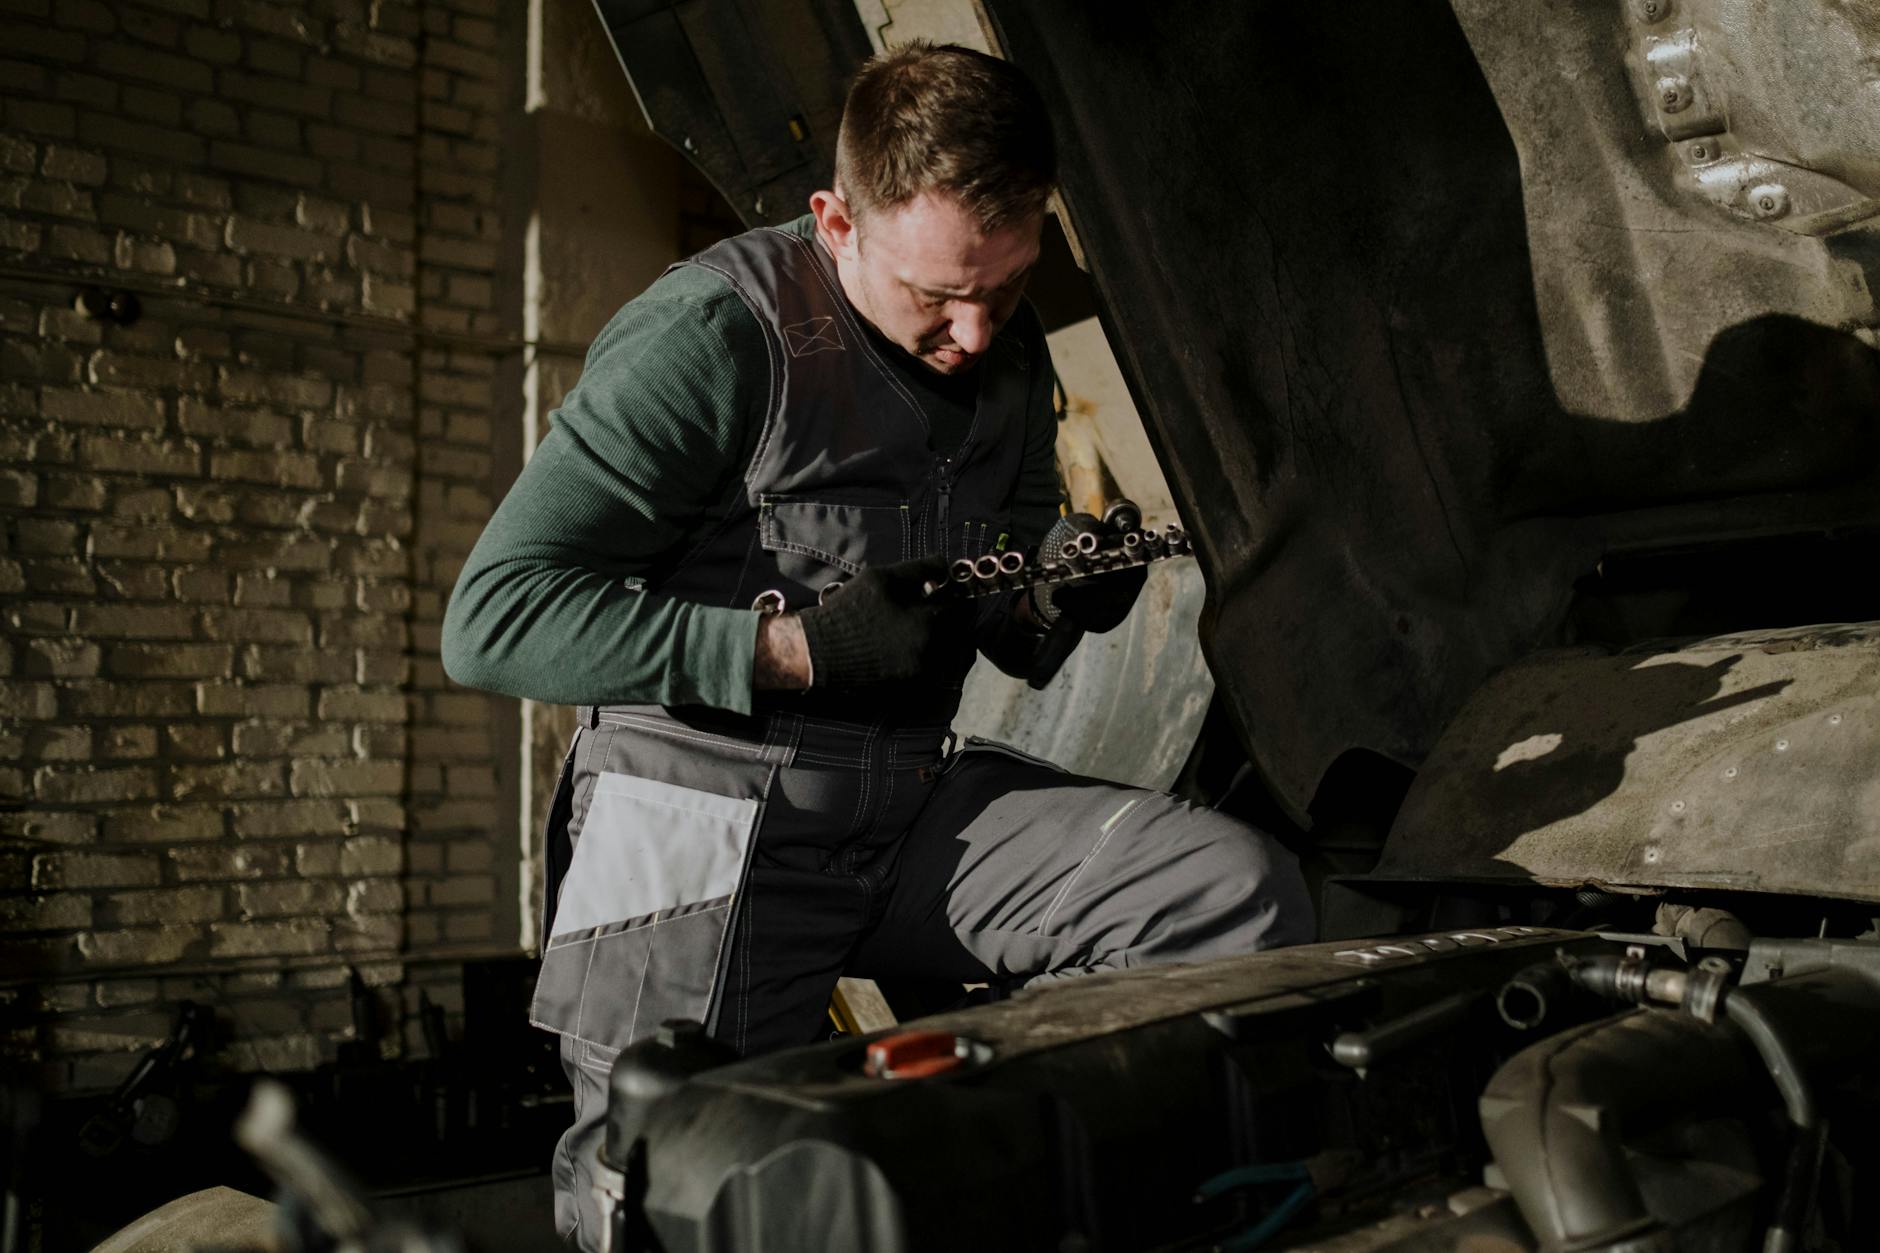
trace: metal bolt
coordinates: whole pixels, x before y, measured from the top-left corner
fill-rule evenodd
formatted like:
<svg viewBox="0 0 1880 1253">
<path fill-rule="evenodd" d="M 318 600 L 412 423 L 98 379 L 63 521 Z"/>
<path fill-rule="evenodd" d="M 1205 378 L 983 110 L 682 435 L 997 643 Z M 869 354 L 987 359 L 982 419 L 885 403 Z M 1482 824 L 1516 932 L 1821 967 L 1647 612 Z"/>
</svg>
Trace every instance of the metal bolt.
<svg viewBox="0 0 1880 1253">
<path fill-rule="evenodd" d="M 1671 9 L 1671 0 L 1634 0 L 1634 11 L 1641 21 L 1648 23 L 1654 23 L 1665 17 Z"/>
<path fill-rule="evenodd" d="M 1688 79 L 1680 76 L 1669 76 L 1659 79 L 1655 85 L 1661 109 L 1668 114 L 1682 111 L 1692 103 L 1692 88 Z"/>
<path fill-rule="evenodd" d="M 1710 154 L 1708 147 L 1702 143 L 1692 144 L 1690 151 L 1690 155 L 1692 159 L 1701 161 L 1709 158 Z"/>
<path fill-rule="evenodd" d="M 1785 215 L 1790 209 L 1789 193 L 1785 187 L 1779 184 L 1770 183 L 1757 186 L 1751 189 L 1748 194 L 1749 203 L 1754 213 L 1761 218 L 1772 219 Z"/>
</svg>

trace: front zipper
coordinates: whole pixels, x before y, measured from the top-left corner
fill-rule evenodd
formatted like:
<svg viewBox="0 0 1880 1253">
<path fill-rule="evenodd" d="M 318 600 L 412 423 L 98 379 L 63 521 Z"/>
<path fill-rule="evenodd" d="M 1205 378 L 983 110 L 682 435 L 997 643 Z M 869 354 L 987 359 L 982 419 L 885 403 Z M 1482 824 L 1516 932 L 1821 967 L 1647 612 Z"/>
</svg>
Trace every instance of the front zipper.
<svg viewBox="0 0 1880 1253">
<path fill-rule="evenodd" d="M 950 531 L 950 496 L 952 488 L 951 470 L 953 463 L 951 458 L 944 457 L 939 460 L 936 470 L 937 513 L 934 539 L 938 550 L 942 555 L 946 555 L 946 541 Z"/>
</svg>

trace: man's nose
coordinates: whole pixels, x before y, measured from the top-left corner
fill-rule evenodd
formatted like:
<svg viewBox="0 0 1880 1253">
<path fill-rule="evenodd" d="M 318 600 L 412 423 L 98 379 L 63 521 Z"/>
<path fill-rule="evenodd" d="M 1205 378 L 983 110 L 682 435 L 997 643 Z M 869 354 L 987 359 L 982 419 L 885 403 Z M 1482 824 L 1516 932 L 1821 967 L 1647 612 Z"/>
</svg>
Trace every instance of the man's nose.
<svg viewBox="0 0 1880 1253">
<path fill-rule="evenodd" d="M 953 343 L 966 353 L 975 355 L 985 351 L 989 347 L 994 331 L 989 311 L 985 307 L 975 304 L 964 304 L 957 307 L 951 321 L 950 332 Z"/>
</svg>

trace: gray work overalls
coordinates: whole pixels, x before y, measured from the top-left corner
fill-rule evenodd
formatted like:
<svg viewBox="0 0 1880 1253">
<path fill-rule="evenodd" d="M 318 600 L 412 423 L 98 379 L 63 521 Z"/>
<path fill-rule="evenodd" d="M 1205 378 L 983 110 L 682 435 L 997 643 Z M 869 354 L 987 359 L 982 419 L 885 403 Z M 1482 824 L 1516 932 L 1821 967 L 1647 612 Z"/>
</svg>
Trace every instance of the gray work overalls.
<svg viewBox="0 0 1880 1253">
<path fill-rule="evenodd" d="M 1269 841 L 1237 823 L 1161 795 L 1085 779 L 992 746 L 948 755 L 943 751 L 962 673 L 906 686 L 904 699 L 822 693 L 765 695 L 754 715 L 652 706 L 584 708 L 550 821 L 545 946 L 531 1021 L 561 1035 L 577 1113 L 555 1161 L 558 1227 L 584 1248 L 596 1242 L 587 1162 L 599 1142 L 607 1075 L 618 1052 L 672 1018 L 696 1019 L 742 1052 L 816 1039 L 834 981 L 842 972 L 999 981 L 1245 950 L 1310 938 L 1310 909 L 1296 871 Z M 743 609 L 772 588 L 795 610 L 814 604 L 822 588 L 867 568 L 925 555 L 979 556 L 1011 533 L 1029 414 L 1048 404 L 1052 377 L 1035 317 L 1014 318 L 986 355 L 973 425 L 959 448 L 936 455 L 919 402 L 873 348 L 819 244 L 791 231 L 763 228 L 723 242 L 685 263 L 710 267 L 734 287 L 768 332 L 773 402 L 736 500 L 647 583 L 657 594 Z"/>
</svg>

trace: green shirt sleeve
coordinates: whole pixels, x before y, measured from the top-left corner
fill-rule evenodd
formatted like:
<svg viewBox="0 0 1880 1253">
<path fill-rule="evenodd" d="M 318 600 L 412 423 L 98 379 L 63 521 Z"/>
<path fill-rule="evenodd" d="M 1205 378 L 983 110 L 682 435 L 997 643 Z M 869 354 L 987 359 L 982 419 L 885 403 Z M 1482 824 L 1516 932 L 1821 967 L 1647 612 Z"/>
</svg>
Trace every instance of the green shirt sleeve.
<svg viewBox="0 0 1880 1253">
<path fill-rule="evenodd" d="M 749 713 L 757 615 L 736 609 L 684 602 L 637 590 L 626 581 L 644 575 L 737 490 L 767 403 L 769 363 L 761 326 L 733 290 L 710 271 L 687 266 L 668 274 L 621 310 L 591 345 L 583 374 L 552 419 L 552 428 L 495 512 L 466 561 L 445 614 L 441 646 L 444 669 L 459 683 L 507 694 L 561 704 L 698 704 Z"/>
</svg>

